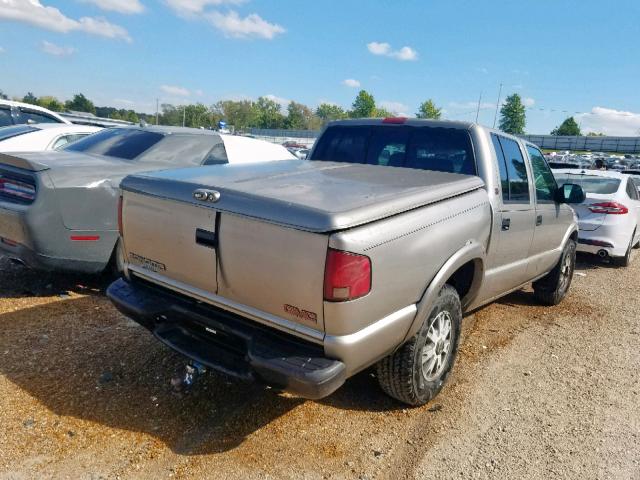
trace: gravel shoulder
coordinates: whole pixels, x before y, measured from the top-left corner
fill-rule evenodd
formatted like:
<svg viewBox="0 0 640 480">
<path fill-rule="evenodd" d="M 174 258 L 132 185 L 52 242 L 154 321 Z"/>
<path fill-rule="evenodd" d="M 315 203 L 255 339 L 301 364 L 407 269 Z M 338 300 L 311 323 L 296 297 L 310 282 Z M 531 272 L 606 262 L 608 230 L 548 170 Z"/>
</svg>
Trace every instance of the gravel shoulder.
<svg viewBox="0 0 640 480">
<path fill-rule="evenodd" d="M 358 375 L 332 396 L 320 402 L 310 402 L 214 374 L 207 375 L 188 396 L 178 396 L 170 392 L 169 379 L 182 365 L 181 359 L 155 341 L 151 335 L 115 311 L 103 294 L 108 279 L 40 274 L 0 261 L 0 479 L 45 478 L 247 478 L 347 478 L 622 478 L 640 478 L 640 317 L 640 259 L 627 269 L 615 269 L 588 257 L 582 259 L 569 296 L 558 308 L 537 307 L 529 291 L 518 292 L 467 317 L 461 351 L 450 382 L 434 401 L 419 409 L 408 409 L 381 394 L 371 371 Z"/>
</svg>

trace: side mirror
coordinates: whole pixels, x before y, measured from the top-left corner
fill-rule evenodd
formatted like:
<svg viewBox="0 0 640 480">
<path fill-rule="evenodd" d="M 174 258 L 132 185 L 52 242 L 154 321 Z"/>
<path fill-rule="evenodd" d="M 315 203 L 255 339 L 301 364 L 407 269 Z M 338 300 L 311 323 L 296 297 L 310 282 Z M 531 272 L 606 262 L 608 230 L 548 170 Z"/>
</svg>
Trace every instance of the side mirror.
<svg viewBox="0 0 640 480">
<path fill-rule="evenodd" d="M 578 204 L 584 202 L 586 198 L 585 194 L 583 190 L 580 185 L 566 183 L 564 184 L 556 190 L 555 199 L 556 203 Z"/>
</svg>

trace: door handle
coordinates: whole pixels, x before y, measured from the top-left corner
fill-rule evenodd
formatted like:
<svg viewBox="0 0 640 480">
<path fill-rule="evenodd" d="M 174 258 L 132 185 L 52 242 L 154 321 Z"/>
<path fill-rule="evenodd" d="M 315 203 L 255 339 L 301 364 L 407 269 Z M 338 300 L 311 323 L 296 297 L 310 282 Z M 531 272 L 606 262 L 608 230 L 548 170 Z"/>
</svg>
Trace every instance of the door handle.
<svg viewBox="0 0 640 480">
<path fill-rule="evenodd" d="M 542 215 L 538 215 L 536 218 L 536 226 L 540 226 L 543 222 L 543 218 Z"/>
<path fill-rule="evenodd" d="M 503 218 L 502 223 L 502 231 L 509 231 L 510 229 L 510 219 L 508 218 Z"/>
<path fill-rule="evenodd" d="M 208 231 L 203 229 L 197 228 L 195 238 L 197 244 L 204 246 L 208 248 L 217 249 L 217 236 L 215 232 Z"/>
</svg>

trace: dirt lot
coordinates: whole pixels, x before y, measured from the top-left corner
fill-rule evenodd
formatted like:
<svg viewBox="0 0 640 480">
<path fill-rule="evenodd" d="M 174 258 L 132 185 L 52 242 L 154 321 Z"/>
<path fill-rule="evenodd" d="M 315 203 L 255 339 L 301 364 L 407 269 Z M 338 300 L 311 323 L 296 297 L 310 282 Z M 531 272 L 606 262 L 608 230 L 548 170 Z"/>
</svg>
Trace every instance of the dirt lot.
<svg viewBox="0 0 640 480">
<path fill-rule="evenodd" d="M 537 306 L 529 292 L 519 292 L 466 318 L 465 337 L 451 382 L 434 402 L 419 409 L 407 409 L 382 395 L 371 372 L 360 374 L 332 396 L 320 402 L 306 401 L 211 374 L 186 397 L 171 393 L 168 381 L 183 363 L 141 328 L 117 313 L 103 295 L 106 279 L 45 275 L 0 261 L 0 479 L 45 478 L 99 479 L 104 478 L 286 478 L 331 479 L 476 478 L 603 478 L 640 479 L 640 258 L 628 269 L 613 269 L 590 258 L 582 258 L 570 295 L 561 306 L 549 309 Z"/>
</svg>

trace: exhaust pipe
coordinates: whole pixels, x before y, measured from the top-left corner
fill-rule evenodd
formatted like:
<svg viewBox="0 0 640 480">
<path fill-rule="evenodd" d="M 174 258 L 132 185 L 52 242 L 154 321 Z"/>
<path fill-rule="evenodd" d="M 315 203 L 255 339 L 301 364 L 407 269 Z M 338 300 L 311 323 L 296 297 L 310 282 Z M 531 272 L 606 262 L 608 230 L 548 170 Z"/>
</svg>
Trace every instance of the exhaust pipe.
<svg viewBox="0 0 640 480">
<path fill-rule="evenodd" d="M 604 259 L 608 257 L 608 252 L 606 250 L 602 249 L 598 251 L 597 254 L 600 258 Z"/>
</svg>

